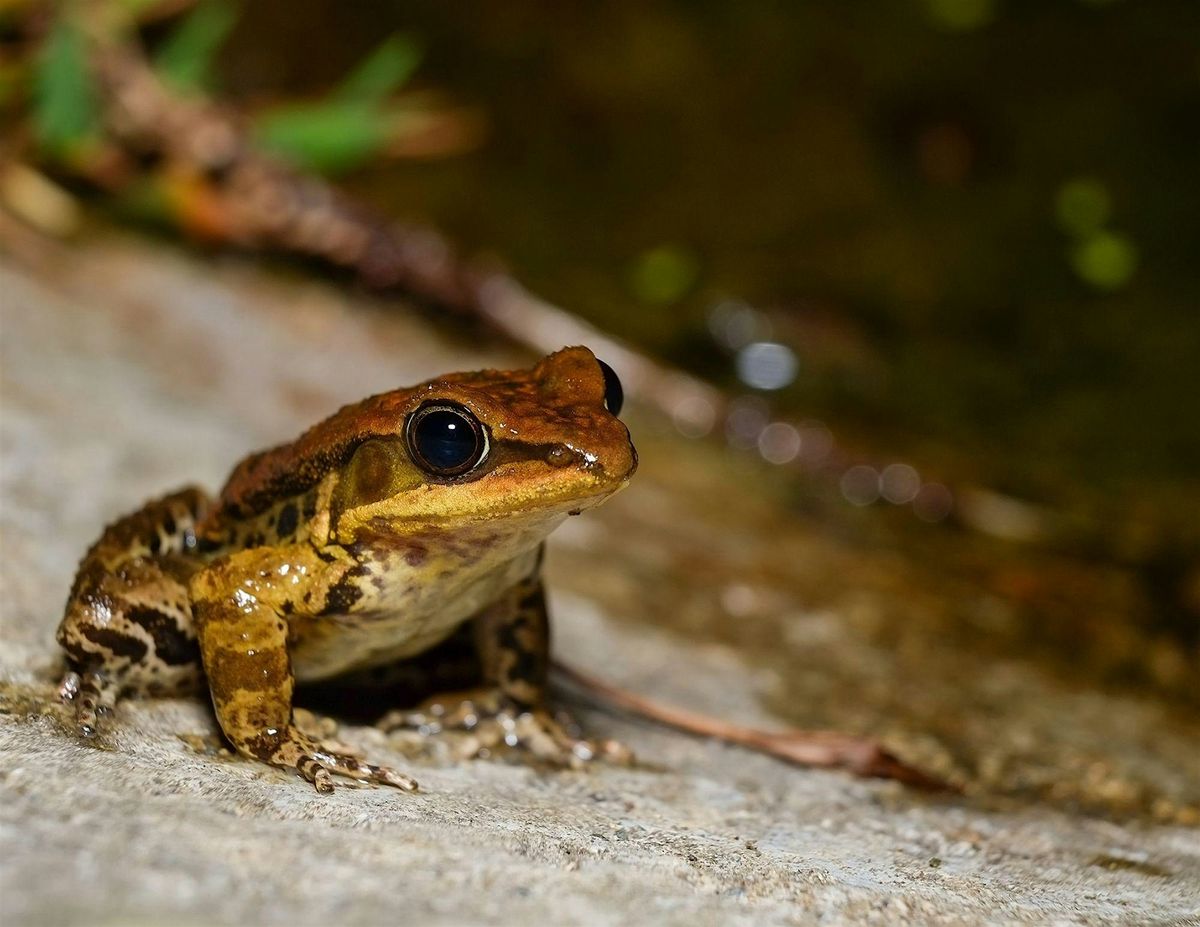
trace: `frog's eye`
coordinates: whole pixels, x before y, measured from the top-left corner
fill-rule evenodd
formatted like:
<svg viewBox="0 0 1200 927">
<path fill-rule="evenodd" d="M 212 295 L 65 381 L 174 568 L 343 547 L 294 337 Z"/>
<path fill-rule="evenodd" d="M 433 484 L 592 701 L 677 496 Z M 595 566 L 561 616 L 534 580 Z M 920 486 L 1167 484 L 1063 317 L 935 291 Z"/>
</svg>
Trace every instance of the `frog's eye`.
<svg viewBox="0 0 1200 927">
<path fill-rule="evenodd" d="M 487 454 L 488 444 L 486 433 L 478 419 L 462 406 L 448 402 L 426 404 L 410 415 L 406 427 L 405 434 L 410 454 L 415 462 L 429 473 L 440 476 L 456 476 L 466 473 L 478 465 Z"/>
<path fill-rule="evenodd" d="M 597 359 L 603 375 L 605 386 L 605 394 L 604 401 L 606 409 L 613 415 L 618 415 L 623 405 L 624 392 L 620 381 L 614 369 L 602 360 Z"/>
</svg>

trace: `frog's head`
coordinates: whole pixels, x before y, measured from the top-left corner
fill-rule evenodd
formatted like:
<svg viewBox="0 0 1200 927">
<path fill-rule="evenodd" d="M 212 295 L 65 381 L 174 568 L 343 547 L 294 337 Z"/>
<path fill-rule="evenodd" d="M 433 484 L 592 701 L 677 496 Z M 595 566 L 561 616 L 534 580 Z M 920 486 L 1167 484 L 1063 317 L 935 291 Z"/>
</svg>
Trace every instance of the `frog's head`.
<svg viewBox="0 0 1200 927">
<path fill-rule="evenodd" d="M 367 401 L 356 413 L 388 426 L 372 428 L 339 470 L 330 505 L 339 538 L 384 529 L 390 524 L 456 524 L 498 519 L 543 521 L 591 507 L 627 484 L 638 462 L 626 426 L 616 417 L 622 401 L 621 385 L 614 372 L 584 347 L 574 347 L 550 355 L 529 370 L 480 372 L 450 375 Z"/>
</svg>

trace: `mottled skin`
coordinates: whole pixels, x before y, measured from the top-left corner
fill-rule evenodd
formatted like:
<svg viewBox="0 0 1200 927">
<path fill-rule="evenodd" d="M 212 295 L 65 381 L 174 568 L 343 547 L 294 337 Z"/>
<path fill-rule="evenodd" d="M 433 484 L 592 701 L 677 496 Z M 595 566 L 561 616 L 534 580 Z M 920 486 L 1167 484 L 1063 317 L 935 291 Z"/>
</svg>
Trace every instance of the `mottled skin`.
<svg viewBox="0 0 1200 927">
<path fill-rule="evenodd" d="M 295 727 L 292 712 L 293 687 L 416 658 L 458 632 L 474 639 L 484 688 L 433 699 L 415 711 L 391 713 L 387 723 L 429 730 L 467 728 L 479 750 L 503 740 L 550 759 L 576 763 L 602 751 L 596 744 L 571 738 L 545 710 L 549 634 L 540 574 L 542 542 L 557 524 L 625 486 L 637 464 L 626 427 L 605 406 L 605 377 L 591 352 L 578 346 L 550 355 L 530 370 L 457 374 L 370 398 L 341 410 L 291 443 L 250 457 L 237 466 L 216 501 L 193 487 L 158 500 L 109 527 L 83 559 L 57 636 L 71 666 L 61 690 L 74 701 L 78 726 L 88 736 L 121 695 L 183 694 L 207 685 L 223 732 L 242 755 L 297 771 L 323 792 L 332 789 L 331 773 L 415 789 L 411 778 L 325 746 Z M 489 452 L 473 470 L 454 477 L 435 476 L 414 457 L 404 429 L 411 414 L 431 402 L 451 402 L 470 411 L 486 431 Z"/>
</svg>

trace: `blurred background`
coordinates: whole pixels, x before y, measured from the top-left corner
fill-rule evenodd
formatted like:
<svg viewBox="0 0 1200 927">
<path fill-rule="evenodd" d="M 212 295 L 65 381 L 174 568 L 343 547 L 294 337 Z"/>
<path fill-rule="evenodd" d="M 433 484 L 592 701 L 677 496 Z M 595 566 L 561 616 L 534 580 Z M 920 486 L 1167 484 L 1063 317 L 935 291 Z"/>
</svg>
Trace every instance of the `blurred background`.
<svg viewBox="0 0 1200 927">
<path fill-rule="evenodd" d="M 1135 511 L 1156 504 L 1170 510 L 1200 469 L 1200 431 L 1192 405 L 1200 394 L 1200 279 L 1195 263 L 1200 235 L 1200 8 L 1189 2 L 942 0 L 881 0 L 861 3 L 608 3 L 582 13 L 551 4 L 249 3 L 218 63 L 231 95 L 247 104 L 282 94 L 319 95 L 353 68 L 387 34 L 399 30 L 419 41 L 424 58 L 413 80 L 476 109 L 487 127 L 476 147 L 458 156 L 361 170 L 345 186 L 389 215 L 420 218 L 468 248 L 496 251 L 531 289 L 654 355 L 738 391 L 736 351 L 752 340 L 780 340 L 794 352 L 797 370 L 769 398 L 794 415 L 827 418 L 894 452 L 1033 500 Z"/>
<path fill-rule="evenodd" d="M 437 323 L 471 339 L 497 336 L 477 274 L 516 281 L 550 305 L 500 326 L 500 337 L 537 348 L 546 319 L 574 318 L 629 346 L 630 383 L 649 447 L 723 462 L 713 485 L 728 493 L 731 479 L 770 486 L 773 516 L 812 525 L 832 543 L 889 551 L 918 564 L 885 593 L 901 600 L 939 589 L 931 629 L 989 654 L 1036 654 L 1060 674 L 1194 706 L 1200 657 L 1200 65 L 1200 5 L 1191 0 L 813 0 L 791 3 L 620 1 L 581 7 L 523 0 L 501 3 L 132 0 L 48 5 L 8 0 L 2 10 L 3 205 L 24 224 L 69 240 L 100 221 L 147 229 L 205 250 L 263 253 L 283 268 L 329 276 L 353 288 L 415 296 Z M 313 218 L 311 234 L 273 225 L 243 204 L 261 199 Z M 955 599 L 982 587 L 1005 606 L 987 616 Z M 825 576 L 796 581 L 806 602 L 822 601 Z M 726 611 L 758 607 L 736 590 L 722 602 Z"/>
</svg>

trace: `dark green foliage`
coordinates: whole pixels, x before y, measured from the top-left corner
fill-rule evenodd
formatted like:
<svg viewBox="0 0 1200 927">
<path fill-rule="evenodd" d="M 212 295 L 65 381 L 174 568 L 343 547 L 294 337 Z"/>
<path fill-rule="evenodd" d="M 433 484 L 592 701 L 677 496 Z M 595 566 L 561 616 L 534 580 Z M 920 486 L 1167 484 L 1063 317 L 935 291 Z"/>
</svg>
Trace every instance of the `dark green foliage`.
<svg viewBox="0 0 1200 927">
<path fill-rule="evenodd" d="M 97 119 L 95 90 L 87 68 L 85 39 L 79 28 L 66 17 L 61 17 L 53 27 L 35 62 L 32 118 L 35 136 L 40 146 L 55 157 L 65 157 L 79 148 L 94 131 Z"/>
<path fill-rule="evenodd" d="M 210 89 L 213 85 L 213 64 L 217 53 L 237 21 L 238 13 L 236 6 L 228 0 L 209 0 L 196 7 L 158 50 L 154 57 L 154 68 L 170 83 L 180 89 Z"/>
<path fill-rule="evenodd" d="M 422 53 L 419 43 L 411 36 L 396 33 L 384 41 L 342 83 L 331 96 L 334 101 L 342 104 L 370 106 L 382 104 L 412 77 L 420 63 Z"/>
<path fill-rule="evenodd" d="M 277 107 L 256 119 L 256 136 L 261 144 L 299 166 L 324 173 L 341 173 L 360 166 L 381 152 L 396 130 L 402 115 L 385 109 L 387 100 L 415 71 L 421 56 L 418 45 L 409 37 L 394 35 L 382 43 L 326 100 Z"/>
</svg>

